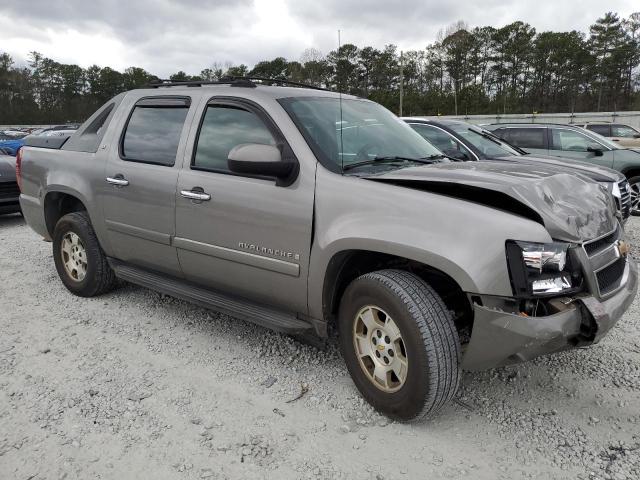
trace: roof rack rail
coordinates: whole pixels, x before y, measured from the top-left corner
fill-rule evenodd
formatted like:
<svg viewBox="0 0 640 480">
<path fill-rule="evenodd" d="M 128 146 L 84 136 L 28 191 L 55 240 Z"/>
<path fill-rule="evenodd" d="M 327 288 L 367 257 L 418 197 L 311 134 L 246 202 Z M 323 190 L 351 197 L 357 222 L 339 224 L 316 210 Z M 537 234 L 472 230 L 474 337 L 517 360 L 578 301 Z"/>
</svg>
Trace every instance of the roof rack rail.
<svg viewBox="0 0 640 480">
<path fill-rule="evenodd" d="M 215 81 L 196 80 L 188 81 L 175 81 L 160 79 L 147 85 L 142 88 L 155 88 L 183 86 L 192 87 L 199 87 L 205 85 L 228 85 L 240 87 L 254 88 L 260 85 L 269 85 L 292 86 L 317 90 L 330 91 L 330 89 L 287 80 L 280 78 L 272 78 L 248 76 L 244 77 L 225 77 Z"/>
</svg>

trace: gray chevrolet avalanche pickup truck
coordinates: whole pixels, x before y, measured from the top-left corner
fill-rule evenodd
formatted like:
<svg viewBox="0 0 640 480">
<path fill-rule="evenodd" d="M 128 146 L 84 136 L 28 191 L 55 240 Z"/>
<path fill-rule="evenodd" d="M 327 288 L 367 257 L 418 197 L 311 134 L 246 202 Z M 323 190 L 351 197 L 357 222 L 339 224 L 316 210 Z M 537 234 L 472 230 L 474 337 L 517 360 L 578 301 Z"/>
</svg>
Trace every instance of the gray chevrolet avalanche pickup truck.
<svg viewBox="0 0 640 480">
<path fill-rule="evenodd" d="M 507 162 L 452 163 L 401 120 L 375 102 L 322 90 L 261 84 L 247 79 L 218 83 L 165 84 L 117 95 L 67 139 L 35 139 L 22 149 L 16 165 L 21 192 L 20 201 L 27 223 L 40 235 L 52 241 L 55 266 L 64 285 L 77 296 L 95 296 L 111 290 L 119 278 L 290 334 L 326 336 L 337 330 L 346 365 L 359 391 L 373 406 L 395 419 L 415 420 L 437 411 L 456 395 L 462 369 L 488 369 L 599 341 L 623 315 L 636 294 L 637 270 L 616 215 L 616 204 L 605 188 L 580 175 Z"/>
</svg>

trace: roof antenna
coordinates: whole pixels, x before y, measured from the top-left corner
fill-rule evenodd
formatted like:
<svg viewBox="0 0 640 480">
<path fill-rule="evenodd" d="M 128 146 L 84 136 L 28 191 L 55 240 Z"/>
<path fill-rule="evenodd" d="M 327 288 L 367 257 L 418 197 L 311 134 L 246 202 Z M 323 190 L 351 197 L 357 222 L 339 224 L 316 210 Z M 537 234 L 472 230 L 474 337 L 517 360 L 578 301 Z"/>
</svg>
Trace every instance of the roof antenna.
<svg viewBox="0 0 640 480">
<path fill-rule="evenodd" d="M 341 171 L 344 175 L 344 158 L 343 135 L 343 121 L 342 98 L 342 90 L 340 80 L 339 70 L 341 55 L 341 31 L 342 30 L 338 29 L 338 62 L 336 67 L 336 72 L 338 79 L 339 106 L 340 112 L 340 149 Z"/>
</svg>

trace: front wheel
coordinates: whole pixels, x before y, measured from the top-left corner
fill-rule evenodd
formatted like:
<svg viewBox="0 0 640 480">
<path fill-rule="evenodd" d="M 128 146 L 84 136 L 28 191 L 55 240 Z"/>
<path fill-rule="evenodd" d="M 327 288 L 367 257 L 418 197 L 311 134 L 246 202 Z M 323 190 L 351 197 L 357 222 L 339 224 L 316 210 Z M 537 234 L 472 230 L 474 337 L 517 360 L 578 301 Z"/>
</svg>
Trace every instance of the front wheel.
<svg viewBox="0 0 640 480">
<path fill-rule="evenodd" d="M 395 419 L 406 421 L 418 420 L 435 413 L 454 397 L 458 387 L 460 378 L 460 343 L 451 314 L 438 294 L 421 278 L 409 272 L 398 270 L 382 270 L 363 275 L 352 282 L 347 288 L 341 300 L 339 316 L 340 346 L 348 369 L 357 387 L 366 400 L 379 411 Z"/>
<path fill-rule="evenodd" d="M 631 202 L 630 211 L 631 215 L 636 216 L 640 216 L 640 176 L 636 176 L 629 179 L 628 181 L 631 192 Z"/>
</svg>

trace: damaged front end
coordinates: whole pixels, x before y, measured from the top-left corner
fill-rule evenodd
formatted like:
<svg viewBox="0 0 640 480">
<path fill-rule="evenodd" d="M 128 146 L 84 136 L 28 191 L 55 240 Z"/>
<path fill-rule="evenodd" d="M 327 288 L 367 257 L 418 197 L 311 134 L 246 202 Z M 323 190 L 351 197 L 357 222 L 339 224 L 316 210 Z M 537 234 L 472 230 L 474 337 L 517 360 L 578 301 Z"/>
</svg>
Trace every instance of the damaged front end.
<svg viewBox="0 0 640 480">
<path fill-rule="evenodd" d="M 465 370 L 482 370 L 530 360 L 538 356 L 598 342 L 622 316 L 632 302 L 637 292 L 637 265 L 628 255 L 628 247 L 623 238 L 622 229 L 618 227 L 615 231 L 586 243 L 568 249 L 567 263 L 554 274 L 550 271 L 545 274 L 540 267 L 541 286 L 551 288 L 548 292 L 533 292 L 532 285 L 536 280 L 522 278 L 525 274 L 510 265 L 515 296 L 510 298 L 478 295 L 469 295 L 474 314 L 473 329 L 469 343 L 465 345 L 462 366 Z M 538 257 L 534 256 L 524 261 L 525 266 L 534 265 Z M 564 279 L 556 282 L 548 281 L 549 278 Z M 514 264 L 514 259 L 510 257 L 509 262 Z M 548 258 L 553 252 L 546 252 Z"/>
</svg>

